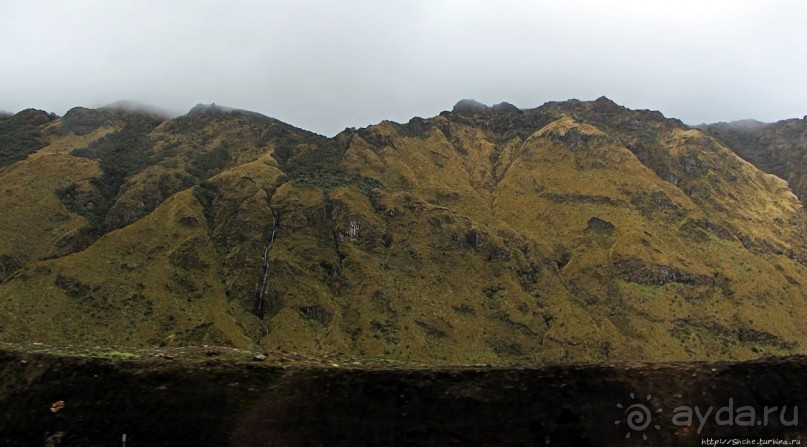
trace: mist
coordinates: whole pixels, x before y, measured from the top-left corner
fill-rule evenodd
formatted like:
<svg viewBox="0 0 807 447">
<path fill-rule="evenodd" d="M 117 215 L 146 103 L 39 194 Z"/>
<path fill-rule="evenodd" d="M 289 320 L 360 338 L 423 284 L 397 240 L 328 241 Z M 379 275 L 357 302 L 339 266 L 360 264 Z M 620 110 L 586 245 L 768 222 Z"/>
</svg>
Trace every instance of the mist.
<svg viewBox="0 0 807 447">
<path fill-rule="evenodd" d="M 807 4 L 801 0 L 701 1 L 580 0 L 561 2 L 504 0 L 464 0 L 384 2 L 364 0 L 347 2 L 283 1 L 78 1 L 6 1 L 0 23 L 0 110 L 17 111 L 31 106 L 60 114 L 75 106 L 100 107 L 125 98 L 151 104 L 173 115 L 183 114 L 197 103 L 215 103 L 258 112 L 328 136 L 348 127 L 360 127 L 388 119 L 404 122 L 414 116 L 433 116 L 465 97 L 489 104 L 507 101 L 523 108 L 537 107 L 545 102 L 573 98 L 588 100 L 604 95 L 627 107 L 653 109 L 691 124 L 746 119 L 770 121 L 807 115 L 807 51 Z"/>
</svg>

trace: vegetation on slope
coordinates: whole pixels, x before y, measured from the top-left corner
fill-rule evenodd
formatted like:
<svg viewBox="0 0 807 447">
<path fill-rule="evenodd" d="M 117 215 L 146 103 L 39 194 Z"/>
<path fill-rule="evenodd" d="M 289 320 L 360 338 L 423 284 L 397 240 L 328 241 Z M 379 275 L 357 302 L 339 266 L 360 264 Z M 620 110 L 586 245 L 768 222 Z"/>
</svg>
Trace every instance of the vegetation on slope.
<svg viewBox="0 0 807 447">
<path fill-rule="evenodd" d="M 567 101 L 524 111 L 505 103 L 490 108 L 467 100 L 436 117 L 401 124 L 389 122 L 324 138 L 257 114 L 212 106 L 199 106 L 186 116 L 161 122 L 134 114 L 87 115 L 78 129 L 66 119 L 42 127 L 52 144 L 42 149 L 86 170 L 84 176 L 54 172 L 44 156 L 14 164 L 12 170 L 48 170 L 54 180 L 23 190 L 51 198 L 35 213 L 58 212 L 70 225 L 14 226 L 11 219 L 3 229 L 19 241 L 47 232 L 52 247 L 11 263 L 0 291 L 0 339 L 17 341 L 106 342 L 137 346 L 205 343 L 319 354 L 334 352 L 432 362 L 514 364 L 560 361 L 650 360 L 747 358 L 806 350 L 807 247 L 804 211 L 783 180 L 757 170 L 707 134 L 654 112 L 627 110 L 602 97 L 593 102 Z M 16 213 L 28 213 L 19 201 L 0 203 Z M 7 172 L 1 184 L 16 188 L 20 178 Z M 5 244 L 5 254 L 23 250 L 21 244 Z M 94 233 L 78 242 L 81 231 Z"/>
<path fill-rule="evenodd" d="M 0 168 L 24 159 L 30 154 L 43 147 L 47 144 L 41 137 L 40 126 L 56 118 L 54 115 L 39 110 L 29 109 L 7 117 L 0 117 Z"/>
<path fill-rule="evenodd" d="M 800 198 L 803 203 L 807 203 L 807 116 L 803 119 L 795 119 L 785 120 L 774 123 L 762 123 L 750 120 L 727 123 L 719 123 L 699 126 L 703 129 L 731 148 L 739 155 L 764 171 L 774 174 L 788 181 L 791 188 Z"/>
</svg>

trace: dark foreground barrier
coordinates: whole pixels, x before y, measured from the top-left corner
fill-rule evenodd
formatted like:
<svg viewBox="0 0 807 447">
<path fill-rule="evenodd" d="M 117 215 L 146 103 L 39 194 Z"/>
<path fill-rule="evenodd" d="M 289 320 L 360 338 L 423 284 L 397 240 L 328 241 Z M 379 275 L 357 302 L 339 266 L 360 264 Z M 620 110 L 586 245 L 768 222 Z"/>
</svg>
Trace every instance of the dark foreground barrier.
<svg viewBox="0 0 807 447">
<path fill-rule="evenodd" d="M 157 359 L 129 360 L 79 357 L 0 351 L 0 446 L 342 446 L 407 445 L 443 446 L 460 445 L 488 446 L 594 445 L 807 445 L 807 359 L 799 357 L 732 363 L 597 365 L 565 365 L 534 368 L 449 368 L 429 369 L 285 366 L 222 360 L 192 361 Z"/>
</svg>

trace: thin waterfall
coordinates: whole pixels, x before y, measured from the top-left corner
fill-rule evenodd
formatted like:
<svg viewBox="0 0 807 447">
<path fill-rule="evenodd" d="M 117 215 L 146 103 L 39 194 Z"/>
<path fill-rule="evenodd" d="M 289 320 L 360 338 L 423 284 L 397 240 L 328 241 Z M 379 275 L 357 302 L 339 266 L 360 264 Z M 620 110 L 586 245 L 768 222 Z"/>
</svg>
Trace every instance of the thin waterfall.
<svg viewBox="0 0 807 447">
<path fill-rule="evenodd" d="M 268 282 L 270 270 L 269 253 L 275 241 L 277 231 L 279 227 L 278 226 L 277 219 L 274 212 L 272 213 L 273 225 L 272 232 L 268 243 L 265 247 L 262 255 L 263 263 L 264 261 L 263 275 L 262 279 L 258 287 L 256 299 L 255 314 L 261 318 L 264 316 L 265 297 L 266 289 Z"/>
</svg>

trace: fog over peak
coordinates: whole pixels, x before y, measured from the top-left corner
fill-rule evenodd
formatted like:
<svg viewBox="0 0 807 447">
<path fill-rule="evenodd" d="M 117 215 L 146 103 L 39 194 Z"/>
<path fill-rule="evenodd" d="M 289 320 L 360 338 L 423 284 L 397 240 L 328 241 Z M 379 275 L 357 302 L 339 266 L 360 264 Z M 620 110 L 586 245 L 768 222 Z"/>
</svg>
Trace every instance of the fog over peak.
<svg viewBox="0 0 807 447">
<path fill-rule="evenodd" d="M 133 100 L 127 100 L 119 100 L 101 107 L 102 109 L 125 112 L 136 112 L 159 116 L 161 117 L 170 118 L 176 117 L 177 115 L 159 107 Z"/>
<path fill-rule="evenodd" d="M 802 0 L 708 0 L 618 0 L 611 2 L 576 0 L 561 2 L 502 0 L 454 0 L 398 2 L 352 1 L 178 1 L 174 2 L 85 0 L 76 2 L 9 0 L 0 19 L 0 110 L 17 111 L 31 106 L 61 114 L 75 106 L 100 107 L 124 97 L 156 106 L 178 116 L 199 103 L 220 103 L 264 114 L 330 136 L 347 127 L 362 126 L 386 119 L 405 121 L 414 116 L 432 116 L 450 108 L 460 98 L 473 98 L 486 105 L 507 101 L 524 110 L 551 101 L 570 99 L 592 100 L 603 95 L 626 107 L 657 110 L 691 124 L 752 118 L 766 122 L 805 115 L 807 100 L 807 54 L 802 47 L 807 38 L 807 3 Z"/>
</svg>

